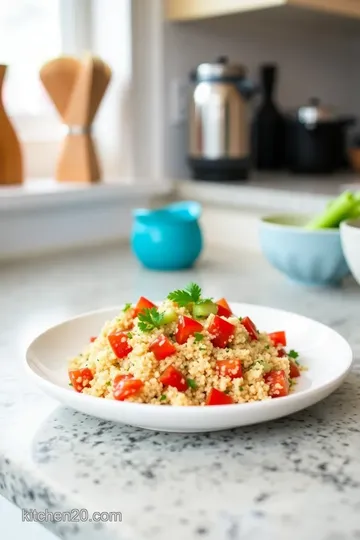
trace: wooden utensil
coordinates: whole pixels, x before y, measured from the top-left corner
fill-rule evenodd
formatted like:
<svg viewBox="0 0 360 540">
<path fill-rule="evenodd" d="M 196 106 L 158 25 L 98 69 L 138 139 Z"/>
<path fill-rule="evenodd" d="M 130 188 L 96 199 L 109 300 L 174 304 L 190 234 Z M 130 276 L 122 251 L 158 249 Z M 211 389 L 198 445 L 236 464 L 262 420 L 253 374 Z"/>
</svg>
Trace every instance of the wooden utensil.
<svg viewBox="0 0 360 540">
<path fill-rule="evenodd" d="M 100 180 L 100 171 L 97 157 L 91 133 L 91 126 L 111 78 L 111 70 L 107 64 L 98 58 L 88 56 L 82 61 L 69 57 L 60 57 L 49 62 L 41 68 L 40 77 L 55 106 L 68 129 L 60 154 L 56 169 L 56 179 L 60 181 L 93 182 Z"/>
<path fill-rule="evenodd" d="M 1 95 L 2 95 L 2 89 L 7 67 L 6 65 L 0 65 L 0 184 L 11 185 L 21 184 L 23 181 L 23 163 L 20 143 L 13 126 L 5 111 Z"/>
</svg>

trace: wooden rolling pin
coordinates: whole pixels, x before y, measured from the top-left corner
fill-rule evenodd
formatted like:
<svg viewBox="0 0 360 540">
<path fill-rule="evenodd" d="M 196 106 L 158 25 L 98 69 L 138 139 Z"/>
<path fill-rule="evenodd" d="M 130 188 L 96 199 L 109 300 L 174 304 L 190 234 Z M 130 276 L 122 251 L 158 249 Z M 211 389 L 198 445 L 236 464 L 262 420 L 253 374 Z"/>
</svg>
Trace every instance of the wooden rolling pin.
<svg viewBox="0 0 360 540">
<path fill-rule="evenodd" d="M 20 143 L 13 127 L 5 111 L 2 99 L 1 97 L 3 84 L 7 68 L 7 65 L 0 65 L 0 185 L 12 185 L 21 184 L 23 181 L 23 163 Z"/>
<path fill-rule="evenodd" d="M 57 180 L 63 182 L 98 182 L 101 176 L 99 165 L 91 132 L 91 127 L 101 102 L 111 78 L 111 70 L 107 64 L 100 59 L 89 56 L 82 61 L 72 57 L 62 56 L 47 63 L 40 69 L 40 79 L 52 100 L 60 116 L 67 127 L 68 131 L 63 144 L 58 161 L 55 175 Z"/>
</svg>

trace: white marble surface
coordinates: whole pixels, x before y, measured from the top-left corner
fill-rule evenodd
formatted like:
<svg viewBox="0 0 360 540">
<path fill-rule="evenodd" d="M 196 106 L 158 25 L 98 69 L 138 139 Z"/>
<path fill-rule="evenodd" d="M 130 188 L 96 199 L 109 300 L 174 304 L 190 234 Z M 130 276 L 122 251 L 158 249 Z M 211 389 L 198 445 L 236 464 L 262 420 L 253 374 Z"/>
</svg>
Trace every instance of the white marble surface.
<svg viewBox="0 0 360 540">
<path fill-rule="evenodd" d="M 25 346 L 39 331 L 68 317 L 84 311 L 135 299 L 141 294 L 154 298 L 161 297 L 171 289 L 196 279 L 211 296 L 225 296 L 235 301 L 253 302 L 291 310 L 313 317 L 332 326 L 347 338 L 354 349 L 356 360 L 360 361 L 360 290 L 351 279 L 342 288 L 331 290 L 304 289 L 289 283 L 267 265 L 259 255 L 217 250 L 208 251 L 197 268 L 188 272 L 162 274 L 148 272 L 139 268 L 126 249 L 114 246 L 68 255 L 4 264 L 0 267 L 1 328 L 0 341 L 0 493 L 21 507 L 56 511 L 85 508 L 89 511 L 122 511 L 123 521 L 117 524 L 71 523 L 46 524 L 58 535 L 65 539 L 94 540 L 196 540 L 289 540 L 347 540 L 360 538 L 360 460 L 360 370 L 358 362 L 343 387 L 324 402 L 289 418 L 258 426 L 213 434 L 191 435 L 155 433 L 100 421 L 71 411 L 44 396 L 24 377 L 22 363 Z"/>
</svg>

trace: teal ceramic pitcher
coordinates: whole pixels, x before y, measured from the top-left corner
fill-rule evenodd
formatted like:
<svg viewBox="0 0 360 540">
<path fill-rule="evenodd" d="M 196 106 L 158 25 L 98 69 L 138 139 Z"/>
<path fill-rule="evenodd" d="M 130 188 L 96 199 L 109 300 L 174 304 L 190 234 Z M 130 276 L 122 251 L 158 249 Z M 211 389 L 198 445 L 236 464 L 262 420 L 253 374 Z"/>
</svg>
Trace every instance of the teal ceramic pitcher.
<svg viewBox="0 0 360 540">
<path fill-rule="evenodd" d="M 201 252 L 203 243 L 199 220 L 201 213 L 201 207 L 199 203 L 192 201 L 182 201 L 155 210 L 147 209 L 135 209 L 133 213 L 134 217 L 131 239 L 132 251 L 141 263 L 147 268 L 155 270 L 177 270 L 189 268 L 194 264 Z"/>
</svg>

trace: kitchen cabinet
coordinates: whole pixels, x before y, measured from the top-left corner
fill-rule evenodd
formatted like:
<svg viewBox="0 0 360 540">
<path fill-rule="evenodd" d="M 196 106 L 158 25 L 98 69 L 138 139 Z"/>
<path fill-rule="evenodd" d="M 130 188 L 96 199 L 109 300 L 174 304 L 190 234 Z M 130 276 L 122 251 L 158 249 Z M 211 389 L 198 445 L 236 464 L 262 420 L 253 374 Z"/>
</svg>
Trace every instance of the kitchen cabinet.
<svg viewBox="0 0 360 540">
<path fill-rule="evenodd" d="M 168 20 L 178 21 L 185 20 L 193 20 L 231 14 L 272 8 L 276 8 L 290 6 L 347 17 L 358 19 L 360 20 L 360 0 L 164 0 L 165 4 L 165 15 Z"/>
</svg>

